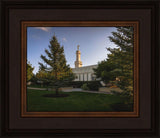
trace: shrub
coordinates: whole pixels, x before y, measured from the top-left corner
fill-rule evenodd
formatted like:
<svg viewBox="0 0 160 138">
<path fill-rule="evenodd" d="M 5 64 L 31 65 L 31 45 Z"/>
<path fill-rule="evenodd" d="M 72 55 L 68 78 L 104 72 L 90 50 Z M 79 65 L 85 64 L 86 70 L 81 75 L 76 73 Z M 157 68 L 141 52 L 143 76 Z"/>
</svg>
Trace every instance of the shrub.
<svg viewBox="0 0 160 138">
<path fill-rule="evenodd" d="M 74 88 L 83 88 L 83 86 L 87 86 L 88 88 L 88 90 L 98 91 L 99 87 L 101 87 L 100 81 L 73 81 L 67 84 L 68 87 L 71 86 Z"/>
<path fill-rule="evenodd" d="M 114 90 L 111 90 L 111 93 L 115 95 L 123 95 L 123 94 Z"/>
<path fill-rule="evenodd" d="M 99 81 L 73 81 L 71 82 L 70 83 L 68 86 L 73 86 L 75 88 L 80 88 L 84 85 L 82 84 L 87 84 L 89 88 L 89 85 L 93 85 L 91 84 L 96 85 L 98 84 L 100 87 L 101 85 Z M 90 86 L 91 90 L 93 87 L 94 86 Z M 92 88 L 91 89 L 91 87 L 92 87 Z"/>
<path fill-rule="evenodd" d="M 88 85 L 87 85 L 89 88 L 89 90 L 98 91 L 99 87 L 101 87 L 101 85 L 99 81 L 92 81 L 88 82 Z"/>
<path fill-rule="evenodd" d="M 74 81 L 70 82 L 69 86 L 73 86 L 75 88 L 81 88 L 84 83 L 85 83 L 87 82 L 79 81 Z"/>
<path fill-rule="evenodd" d="M 84 90 L 89 90 L 88 85 L 87 87 L 87 83 L 84 84 L 80 87 Z"/>
</svg>

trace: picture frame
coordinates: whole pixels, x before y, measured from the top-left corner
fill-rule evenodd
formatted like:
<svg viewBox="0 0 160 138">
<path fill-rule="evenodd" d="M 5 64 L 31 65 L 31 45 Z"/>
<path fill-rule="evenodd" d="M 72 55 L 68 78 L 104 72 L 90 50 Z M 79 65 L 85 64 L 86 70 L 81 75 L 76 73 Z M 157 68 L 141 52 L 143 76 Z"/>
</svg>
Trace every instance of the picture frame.
<svg viewBox="0 0 160 138">
<path fill-rule="evenodd" d="M 1 26 L 2 30 L 1 34 L 5 37 L 1 41 L 1 55 L 2 59 L 0 61 L 2 65 L 1 72 L 1 79 L 2 83 L 1 88 L 1 122 L 2 120 L 1 129 L 1 136 L 7 136 L 30 136 L 34 135 L 41 136 L 54 136 L 58 135 L 67 136 L 108 136 L 114 135 L 119 136 L 158 136 L 159 114 L 158 115 L 159 110 L 158 107 L 159 103 L 158 99 L 159 93 L 158 82 L 159 78 L 158 73 L 159 66 L 157 56 L 159 59 L 159 53 L 158 49 L 160 28 L 158 23 L 159 17 L 159 7 L 160 3 L 157 1 L 149 1 L 146 3 L 142 1 L 112 1 L 114 2 L 106 1 L 95 1 L 91 2 L 87 1 L 51 1 L 47 2 L 43 1 L 7 1 L 5 0 L 1 2 L 2 12 L 2 19 Z M 21 67 L 24 60 L 23 53 L 20 51 L 24 51 L 23 47 L 21 47 L 21 25 L 22 21 L 139 21 L 139 110 L 139 117 L 120 117 L 116 118 L 111 116 L 107 117 L 94 117 L 90 118 L 86 117 L 85 118 L 81 117 L 76 118 L 72 116 L 68 117 L 46 117 L 48 118 L 30 116 L 25 118 L 21 116 L 21 88 L 24 88 L 23 84 Z"/>
</svg>

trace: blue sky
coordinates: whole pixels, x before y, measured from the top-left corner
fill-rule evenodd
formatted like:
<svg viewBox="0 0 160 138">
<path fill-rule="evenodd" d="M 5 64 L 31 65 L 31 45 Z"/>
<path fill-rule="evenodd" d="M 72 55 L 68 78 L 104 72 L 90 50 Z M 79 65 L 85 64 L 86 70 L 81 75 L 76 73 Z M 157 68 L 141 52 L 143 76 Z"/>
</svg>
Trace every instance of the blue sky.
<svg viewBox="0 0 160 138">
<path fill-rule="evenodd" d="M 112 36 L 111 32 L 116 31 L 116 27 L 27 27 L 27 60 L 34 66 L 34 70 L 33 72 L 35 73 L 39 70 L 39 66 L 38 62 L 42 62 L 41 58 L 40 57 L 41 54 L 45 55 L 44 49 L 48 49 L 49 42 L 52 36 L 55 34 L 60 44 L 63 45 L 66 59 L 68 65 L 69 63 L 70 67 L 74 68 L 74 63 L 76 59 L 76 55 L 77 45 L 80 45 L 81 57 L 82 65 L 85 66 L 96 64 L 100 61 L 101 61 L 107 58 L 107 54 L 109 53 L 106 48 L 110 47 L 113 48 L 117 46 L 109 40 L 108 36 Z"/>
</svg>

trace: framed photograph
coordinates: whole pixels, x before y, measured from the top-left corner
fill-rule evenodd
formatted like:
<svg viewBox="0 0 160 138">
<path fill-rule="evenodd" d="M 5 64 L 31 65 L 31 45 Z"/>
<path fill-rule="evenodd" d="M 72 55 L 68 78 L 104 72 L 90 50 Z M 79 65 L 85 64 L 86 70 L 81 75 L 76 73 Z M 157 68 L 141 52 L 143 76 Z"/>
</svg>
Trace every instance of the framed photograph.
<svg viewBox="0 0 160 138">
<path fill-rule="evenodd" d="M 22 135 L 20 136 L 45 135 L 54 136 L 59 134 L 65 136 L 114 135 L 124 136 L 131 135 L 138 136 L 147 135 L 154 136 L 158 135 L 158 83 L 158 58 L 159 54 L 158 47 L 159 41 L 158 37 L 160 28 L 158 22 L 159 17 L 157 4 L 160 3 L 154 1 L 146 3 L 142 1 L 134 1 L 130 2 L 118 1 L 111 2 L 107 1 L 102 2 L 66 1 L 61 2 L 53 1 L 46 2 L 42 1 L 35 1 L 20 1 L 5 1 L 1 2 L 2 8 L 2 34 L 3 36 L 1 50 L 2 58 L 1 62 L 3 66 L 1 69 L 2 82 L 1 89 L 1 95 L 2 103 L 1 107 L 2 117 L 2 135 Z"/>
<path fill-rule="evenodd" d="M 139 106 L 138 101 L 139 97 L 138 64 L 139 66 L 138 51 L 139 38 L 138 27 L 139 23 L 135 21 L 129 22 L 108 22 L 100 21 L 102 22 L 94 21 L 53 21 L 51 22 L 21 21 L 22 41 L 21 47 L 22 51 L 22 61 L 21 68 L 22 72 L 21 77 L 21 101 L 22 109 L 21 107 L 22 117 L 99 117 L 138 117 Z M 50 39 L 48 38 L 42 39 L 47 35 L 46 32 L 52 36 L 50 42 L 48 51 L 46 48 L 47 44 L 40 46 L 44 41 Z M 86 55 L 83 54 L 78 46 L 74 46 L 75 41 L 84 44 L 81 49 L 83 50 Z M 64 44 L 64 46 L 59 46 L 58 37 Z M 46 56 L 39 54 L 44 52 L 39 49 L 45 49 Z M 110 41 L 102 44 L 107 38 L 107 34 L 110 39 Z M 111 41 L 115 42 L 115 46 L 108 43 Z M 65 69 L 67 65 L 70 69 L 69 74 L 68 73 L 68 67 L 66 71 Z M 35 43 L 41 40 L 40 45 Z M 36 72 L 34 73 L 34 68 L 34 64 Z M 107 52 L 109 53 L 106 60 Z M 55 35 L 59 33 L 59 37 Z M 75 64 L 71 63 L 75 60 Z M 70 66 L 66 64 L 70 62 Z M 37 93 L 41 93 L 39 97 Z M 66 36 L 70 36 L 70 41 L 69 38 Z M 100 44 L 103 46 L 99 46 L 99 42 Z M 32 57 L 36 55 L 38 57 Z M 72 59 L 71 57 L 76 57 Z M 37 66 L 39 62 L 39 67 Z"/>
</svg>

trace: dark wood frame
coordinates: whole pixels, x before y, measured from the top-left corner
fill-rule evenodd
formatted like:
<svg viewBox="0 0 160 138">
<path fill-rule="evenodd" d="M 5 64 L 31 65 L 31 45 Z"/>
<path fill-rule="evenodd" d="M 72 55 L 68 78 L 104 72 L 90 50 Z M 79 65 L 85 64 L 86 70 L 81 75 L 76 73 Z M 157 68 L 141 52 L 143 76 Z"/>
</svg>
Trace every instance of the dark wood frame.
<svg viewBox="0 0 160 138">
<path fill-rule="evenodd" d="M 24 117 L 138 117 L 139 115 L 139 56 L 139 22 L 137 21 L 117 21 L 113 22 L 106 21 L 108 22 L 102 21 L 54 21 L 21 21 L 21 51 L 22 55 L 21 62 L 21 116 Z M 27 103 L 26 98 L 27 100 L 26 80 L 26 74 L 27 48 L 27 27 L 37 27 L 35 26 L 50 27 L 61 27 L 59 26 L 72 27 L 84 27 L 88 26 L 93 27 L 107 27 L 126 26 L 132 26 L 134 29 L 134 79 L 133 84 L 134 86 L 134 101 L 133 112 L 27 112 Z"/>
<path fill-rule="evenodd" d="M 2 14 L 1 30 L 2 28 L 1 36 L 5 36 L 1 40 L 0 54 L 2 58 L 0 59 L 0 63 L 5 66 L 1 66 L 1 81 L 2 85 L 0 85 L 1 91 L 1 110 L 0 108 L 1 114 L 1 135 L 25 135 L 23 136 L 31 135 L 29 136 L 36 135 L 66 135 L 64 136 L 73 135 L 86 135 L 84 136 L 93 135 L 103 136 L 106 135 L 131 136 L 154 136 L 158 135 L 159 117 L 159 105 L 159 100 L 158 102 L 159 96 L 159 84 L 158 86 L 159 80 L 159 49 L 158 47 L 160 43 L 159 38 L 160 27 L 159 24 L 160 18 L 159 20 L 160 5 L 159 1 L 154 0 L 142 1 L 143 0 L 125 1 L 120 0 L 116 1 L 95 1 L 91 2 L 87 1 L 58 1 L 60 2 L 52 1 L 47 2 L 43 1 L 39 1 L 38 3 L 35 1 L 26 1 L 22 0 L 12 1 L 3 0 L 1 3 L 1 10 Z M 151 73 L 150 71 L 152 81 L 150 81 L 151 88 L 150 92 L 151 96 L 151 106 L 146 103 L 151 109 L 151 117 L 148 121 L 151 123 L 150 128 L 145 128 L 138 129 L 138 122 L 137 124 L 137 128 L 128 128 L 128 129 L 120 127 L 116 129 L 111 128 L 106 130 L 106 126 L 101 122 L 102 119 L 105 123 L 106 118 L 93 119 L 96 123 L 100 122 L 102 123 L 102 127 L 94 129 L 90 126 L 90 128 L 86 129 L 72 129 L 77 126 L 73 125 L 72 124 L 72 128 L 68 129 L 61 128 L 61 129 L 46 128 L 42 129 L 37 128 L 37 129 L 30 128 L 25 129 L 25 128 L 20 129 L 16 128 L 19 124 L 13 126 L 13 120 L 14 116 L 10 116 L 10 113 L 14 113 L 10 106 L 9 101 L 11 102 L 11 91 L 9 86 L 11 81 L 9 72 L 11 67 L 10 60 L 12 60 L 8 57 L 13 57 L 12 53 L 10 50 L 8 39 L 10 34 L 9 33 L 9 11 L 12 9 L 53 9 L 51 8 L 58 9 L 102 9 L 118 9 L 119 11 L 125 9 L 148 9 L 151 14 L 150 23 L 151 21 L 151 34 L 149 39 L 151 39 L 151 55 L 148 55 L 152 64 L 148 64 L 151 66 Z M 82 123 L 86 120 L 88 126 L 89 121 L 85 119 L 80 118 L 76 120 L 73 117 L 67 120 L 74 121 L 82 121 Z M 144 113 L 139 115 L 141 116 L 135 120 L 140 120 Z M 19 117 L 17 121 L 21 121 L 24 119 Z M 116 120 L 121 123 L 122 118 Z M 140 20 L 140 27 L 145 24 L 141 24 L 142 20 Z M 139 78 L 144 80 L 148 76 L 143 76 L 145 78 Z M 139 54 L 143 53 L 142 48 Z M 38 118 L 33 118 L 32 121 L 36 120 Z M 142 36 L 140 34 L 140 43 Z M 141 83 L 139 88 L 142 89 Z M 47 118 L 51 121 L 53 119 Z M 63 118 L 60 120 L 65 121 Z M 146 24 L 150 24 L 147 21 Z M 147 62 L 144 59 L 143 62 Z M 140 66 L 142 63 L 140 61 Z M 79 123 L 79 125 L 84 125 Z M 12 77 L 12 81 L 14 80 Z"/>
</svg>

